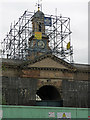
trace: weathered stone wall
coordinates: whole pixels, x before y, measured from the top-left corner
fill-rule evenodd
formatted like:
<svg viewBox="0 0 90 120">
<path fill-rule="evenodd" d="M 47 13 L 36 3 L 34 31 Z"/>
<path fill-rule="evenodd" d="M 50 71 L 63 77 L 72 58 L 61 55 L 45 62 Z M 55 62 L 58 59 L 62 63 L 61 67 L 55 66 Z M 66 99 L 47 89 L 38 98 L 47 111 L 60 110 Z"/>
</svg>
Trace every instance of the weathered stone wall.
<svg viewBox="0 0 90 120">
<path fill-rule="evenodd" d="M 87 70 L 86 72 L 84 71 L 85 72 L 81 71 L 76 71 L 74 74 L 74 80 L 90 80 L 88 78 L 88 74 L 89 74 Z"/>
<path fill-rule="evenodd" d="M 43 86 L 47 85 L 51 85 L 54 86 L 59 90 L 61 90 L 62 86 L 62 80 L 60 79 L 38 79 L 37 86 L 37 90 Z"/>
<path fill-rule="evenodd" d="M 14 69 L 13 67 L 11 68 L 6 68 L 3 70 L 2 71 L 2 76 L 13 77 L 19 77 L 21 74 L 21 70 L 18 68 Z"/>
<path fill-rule="evenodd" d="M 59 91 L 61 98 L 62 100 L 63 98 L 63 106 L 85 107 L 89 106 L 88 105 L 88 93 L 90 93 L 88 90 L 88 81 L 89 83 L 88 75 L 90 74 L 90 70 L 89 72 L 86 65 L 85 69 L 84 70 L 84 66 L 79 68 L 80 67 L 74 69 L 68 69 L 68 67 L 62 65 L 64 64 L 60 64 L 58 67 L 59 63 L 53 62 L 51 63 L 51 60 L 50 59 L 46 59 L 41 62 L 40 63 L 41 66 L 39 66 L 39 62 L 36 63 L 28 66 L 24 68 L 23 61 L 19 61 L 7 60 L 9 61 L 4 60 L 2 68 L 2 74 L 0 74 L 1 77 L 2 75 L 2 92 L 5 105 L 6 104 L 10 104 L 27 105 L 35 105 L 36 95 L 37 90 L 38 90 L 43 86 L 48 85 L 55 86 L 55 88 Z M 53 69 L 52 64 L 53 63 L 54 68 Z M 44 62 L 48 61 L 47 62 L 47 63 Z M 36 64 L 36 68 L 35 66 Z"/>
<path fill-rule="evenodd" d="M 22 74 L 21 75 L 22 77 L 26 77 L 39 78 L 43 78 L 50 79 L 48 78 L 54 79 L 52 78 L 57 79 L 57 78 L 60 79 L 73 79 L 73 75 L 74 73 L 68 71 L 60 70 L 47 70 L 46 68 L 41 70 L 37 69 L 39 70 L 33 69 L 26 69 L 22 70 Z"/>
<path fill-rule="evenodd" d="M 74 81 L 64 80 L 62 81 L 62 85 L 63 99 L 63 106 L 68 107 L 88 107 L 88 97 L 90 93 L 90 91 L 88 91 L 88 86 L 89 82 L 85 80 L 86 81 L 82 80 L 84 81 L 78 80 L 80 81 Z"/>
<path fill-rule="evenodd" d="M 35 79 L 27 78 L 11 77 L 2 77 L 2 89 L 3 99 L 5 103 L 6 104 L 10 104 L 14 105 L 12 104 L 19 105 L 25 105 L 23 104 L 28 105 L 34 105 L 35 103 L 36 96 L 36 92 L 37 80 Z"/>
</svg>

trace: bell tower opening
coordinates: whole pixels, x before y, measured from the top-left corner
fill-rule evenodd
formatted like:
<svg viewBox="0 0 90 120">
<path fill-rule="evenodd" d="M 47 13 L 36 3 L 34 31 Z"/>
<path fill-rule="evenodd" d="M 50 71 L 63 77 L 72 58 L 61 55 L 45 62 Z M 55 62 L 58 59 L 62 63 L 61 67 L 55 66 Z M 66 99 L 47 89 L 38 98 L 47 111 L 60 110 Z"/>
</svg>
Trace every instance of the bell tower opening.
<svg viewBox="0 0 90 120">
<path fill-rule="evenodd" d="M 39 24 L 39 31 L 40 33 L 42 31 L 42 27 L 40 22 Z"/>
<path fill-rule="evenodd" d="M 32 20 L 32 28 L 33 34 L 36 32 L 42 32 L 45 36 L 45 30 L 44 17 L 44 13 L 40 11 L 38 11 L 33 15 Z"/>
<path fill-rule="evenodd" d="M 57 89 L 53 86 L 49 85 L 46 85 L 42 87 L 38 90 L 37 89 L 37 93 L 36 91 L 37 96 L 41 99 L 37 100 L 37 105 L 38 105 L 41 106 L 39 105 L 44 106 L 59 106 L 57 107 L 62 106 L 63 106 L 62 99 L 61 101 L 61 96 Z"/>
</svg>

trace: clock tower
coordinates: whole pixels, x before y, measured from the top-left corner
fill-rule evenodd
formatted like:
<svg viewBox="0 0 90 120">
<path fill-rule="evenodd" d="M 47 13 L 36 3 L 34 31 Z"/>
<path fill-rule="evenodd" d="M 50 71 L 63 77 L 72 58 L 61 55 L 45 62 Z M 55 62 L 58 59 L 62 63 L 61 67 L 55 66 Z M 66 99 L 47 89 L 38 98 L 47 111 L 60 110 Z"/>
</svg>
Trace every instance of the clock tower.
<svg viewBox="0 0 90 120">
<path fill-rule="evenodd" d="M 44 13 L 39 10 L 32 16 L 32 35 L 29 39 L 29 58 L 32 59 L 36 58 L 42 55 L 47 53 L 47 51 L 48 53 L 50 49 L 48 43 L 49 45 L 49 37 L 46 35 L 45 30 L 45 26 Z"/>
</svg>

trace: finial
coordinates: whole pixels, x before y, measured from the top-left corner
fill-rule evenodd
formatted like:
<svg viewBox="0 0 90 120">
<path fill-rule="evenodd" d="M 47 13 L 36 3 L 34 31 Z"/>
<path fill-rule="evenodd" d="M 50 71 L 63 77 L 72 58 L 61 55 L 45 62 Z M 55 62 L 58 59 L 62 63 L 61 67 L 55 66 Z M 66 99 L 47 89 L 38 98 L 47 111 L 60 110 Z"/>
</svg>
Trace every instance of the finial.
<svg viewBox="0 0 90 120">
<path fill-rule="evenodd" d="M 39 3 L 43 0 L 38 0 L 38 3 L 36 3 L 36 6 L 38 6 L 38 11 L 40 10 L 40 6 L 42 10 L 42 4 Z"/>
<path fill-rule="evenodd" d="M 38 1 L 38 12 L 40 8 L 39 0 Z"/>
</svg>

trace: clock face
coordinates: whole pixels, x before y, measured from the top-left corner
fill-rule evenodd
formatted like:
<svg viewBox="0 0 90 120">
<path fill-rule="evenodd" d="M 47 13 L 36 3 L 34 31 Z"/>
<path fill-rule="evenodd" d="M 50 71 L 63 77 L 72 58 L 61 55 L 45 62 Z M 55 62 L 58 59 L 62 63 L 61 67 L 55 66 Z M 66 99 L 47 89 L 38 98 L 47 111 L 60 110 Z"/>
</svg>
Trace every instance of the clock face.
<svg viewBox="0 0 90 120">
<path fill-rule="evenodd" d="M 41 40 L 39 41 L 38 42 L 38 47 L 40 48 L 44 48 L 45 47 L 45 43 Z"/>
</svg>

